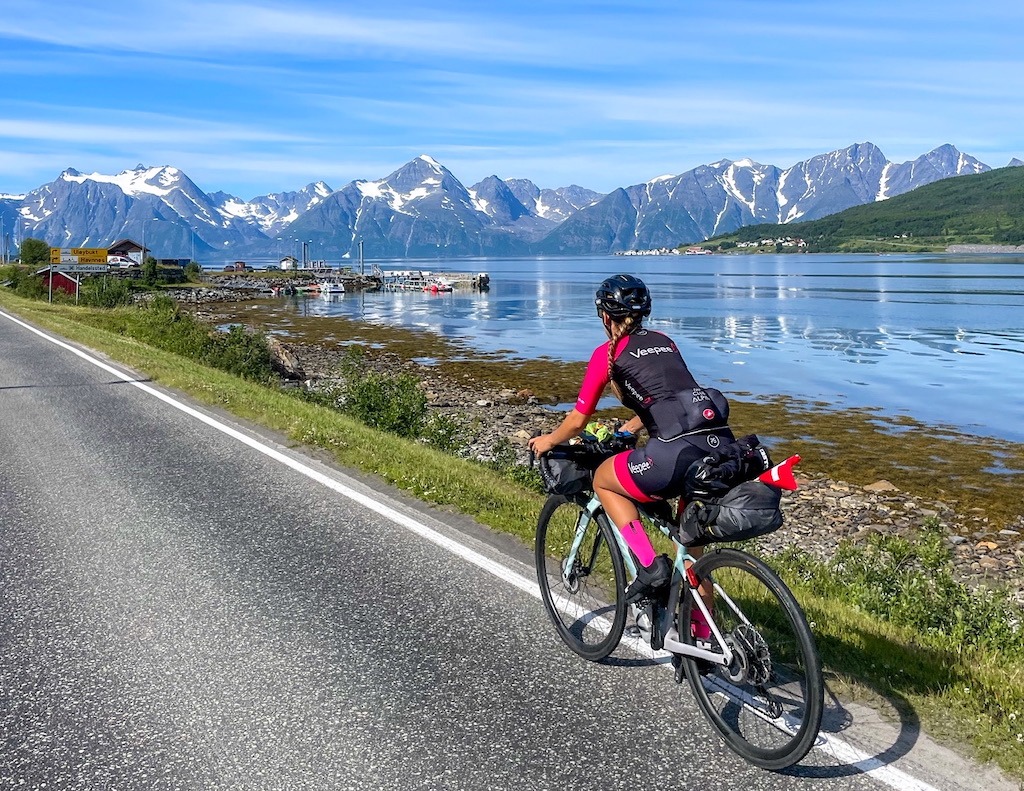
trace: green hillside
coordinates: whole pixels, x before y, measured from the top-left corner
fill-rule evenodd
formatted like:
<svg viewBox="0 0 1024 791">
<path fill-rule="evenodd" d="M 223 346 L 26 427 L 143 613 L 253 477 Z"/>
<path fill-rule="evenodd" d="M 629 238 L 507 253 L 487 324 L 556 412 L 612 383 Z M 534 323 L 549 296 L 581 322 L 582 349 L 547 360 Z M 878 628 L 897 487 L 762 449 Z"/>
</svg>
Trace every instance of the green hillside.
<svg viewBox="0 0 1024 791">
<path fill-rule="evenodd" d="M 782 225 L 768 224 L 748 226 L 730 234 L 712 238 L 700 245 L 705 248 L 739 252 L 776 251 L 776 244 L 744 248 L 744 243 L 788 237 L 805 241 L 803 246 L 778 246 L 779 252 L 868 252 L 891 251 L 916 252 L 941 251 L 954 244 L 1024 245 L 1024 167 L 1007 167 L 980 174 L 945 179 L 884 201 L 860 206 L 817 220 Z"/>
</svg>

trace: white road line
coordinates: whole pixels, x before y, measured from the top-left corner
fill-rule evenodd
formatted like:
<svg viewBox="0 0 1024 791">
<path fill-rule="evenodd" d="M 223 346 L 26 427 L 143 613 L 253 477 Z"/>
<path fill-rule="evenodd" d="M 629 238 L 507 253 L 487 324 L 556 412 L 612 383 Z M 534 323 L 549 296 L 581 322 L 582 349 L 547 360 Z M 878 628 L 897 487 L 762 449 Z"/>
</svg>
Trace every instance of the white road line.
<svg viewBox="0 0 1024 791">
<path fill-rule="evenodd" d="M 341 483 L 295 459 L 140 381 L 129 378 L 124 373 L 68 343 L 50 335 L 1 310 L 0 315 L 127 383 L 240 442 L 443 548 L 539 600 L 539 587 L 534 579 L 525 577 L 478 552 L 463 545 L 409 516 Z M 940 791 L 935 788 L 829 734 L 823 734 L 816 748 L 827 752 L 840 761 L 899 791 Z M 651 659 L 664 659 L 669 655 L 662 651 L 656 652 L 640 639 L 623 638 L 634 652 Z"/>
</svg>

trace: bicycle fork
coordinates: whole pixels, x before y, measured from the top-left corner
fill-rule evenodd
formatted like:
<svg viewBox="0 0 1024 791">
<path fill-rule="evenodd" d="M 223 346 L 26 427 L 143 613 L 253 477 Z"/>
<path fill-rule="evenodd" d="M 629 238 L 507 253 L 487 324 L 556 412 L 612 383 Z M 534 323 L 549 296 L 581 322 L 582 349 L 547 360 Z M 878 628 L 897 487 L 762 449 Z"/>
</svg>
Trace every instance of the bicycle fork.
<svg viewBox="0 0 1024 791">
<path fill-rule="evenodd" d="M 594 498 L 580 512 L 577 518 L 574 538 L 561 571 L 564 583 L 568 586 L 574 583 L 573 575 L 579 570 L 579 552 L 585 535 L 590 523 L 595 517 L 595 513 L 600 507 L 600 503 Z M 591 563 L 596 554 L 596 544 L 591 555 Z M 599 530 L 596 535 L 595 541 L 600 541 L 601 534 Z M 588 574 L 591 569 L 587 569 Z"/>
</svg>

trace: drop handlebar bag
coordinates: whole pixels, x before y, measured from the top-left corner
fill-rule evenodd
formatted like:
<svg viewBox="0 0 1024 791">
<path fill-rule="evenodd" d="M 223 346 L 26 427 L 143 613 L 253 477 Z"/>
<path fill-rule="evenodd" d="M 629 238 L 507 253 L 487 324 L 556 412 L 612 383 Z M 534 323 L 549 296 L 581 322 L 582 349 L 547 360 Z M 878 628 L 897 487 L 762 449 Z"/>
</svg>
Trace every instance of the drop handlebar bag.
<svg viewBox="0 0 1024 791">
<path fill-rule="evenodd" d="M 720 496 L 698 497 L 688 502 L 680 515 L 676 538 L 686 546 L 702 546 L 714 542 L 736 542 L 768 534 L 780 528 L 784 520 L 781 508 L 782 489 L 754 480 L 738 484 Z"/>
<path fill-rule="evenodd" d="M 538 465 L 544 488 L 550 494 L 572 495 L 592 487 L 593 471 L 581 463 L 568 445 L 559 445 L 539 458 Z"/>
<path fill-rule="evenodd" d="M 581 442 L 559 444 L 538 458 L 538 467 L 545 490 L 550 494 L 573 495 L 592 489 L 594 472 L 603 461 L 611 456 L 635 446 L 636 438 L 631 435 L 615 434 L 612 438 L 601 441 L 586 438 Z"/>
</svg>

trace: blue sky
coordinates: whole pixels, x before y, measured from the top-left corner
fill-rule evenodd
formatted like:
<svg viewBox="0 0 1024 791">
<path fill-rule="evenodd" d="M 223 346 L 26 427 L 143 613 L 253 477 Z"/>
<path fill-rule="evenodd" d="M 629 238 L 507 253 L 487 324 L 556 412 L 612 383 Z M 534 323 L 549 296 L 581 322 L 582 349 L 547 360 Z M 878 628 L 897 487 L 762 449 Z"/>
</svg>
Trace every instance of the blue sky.
<svg viewBox="0 0 1024 791">
<path fill-rule="evenodd" d="M 0 192 L 21 193 L 54 179 L 66 167 L 111 174 L 141 164 L 178 166 L 206 191 L 223 190 L 245 199 L 322 179 L 336 189 L 353 179 L 379 179 L 421 153 L 435 157 L 468 186 L 489 175 L 530 178 L 542 188 L 578 184 L 604 192 L 728 157 L 784 166 L 856 142 L 873 141 L 893 162 L 910 159 L 947 142 L 997 168 L 1024 154 L 1024 4 L 1020 0 L 823 2 L 819 0 L 605 0 L 499 3 L 389 0 L 381 3 L 190 0 L 136 2 L 5 0 L 0 22 Z"/>
</svg>

